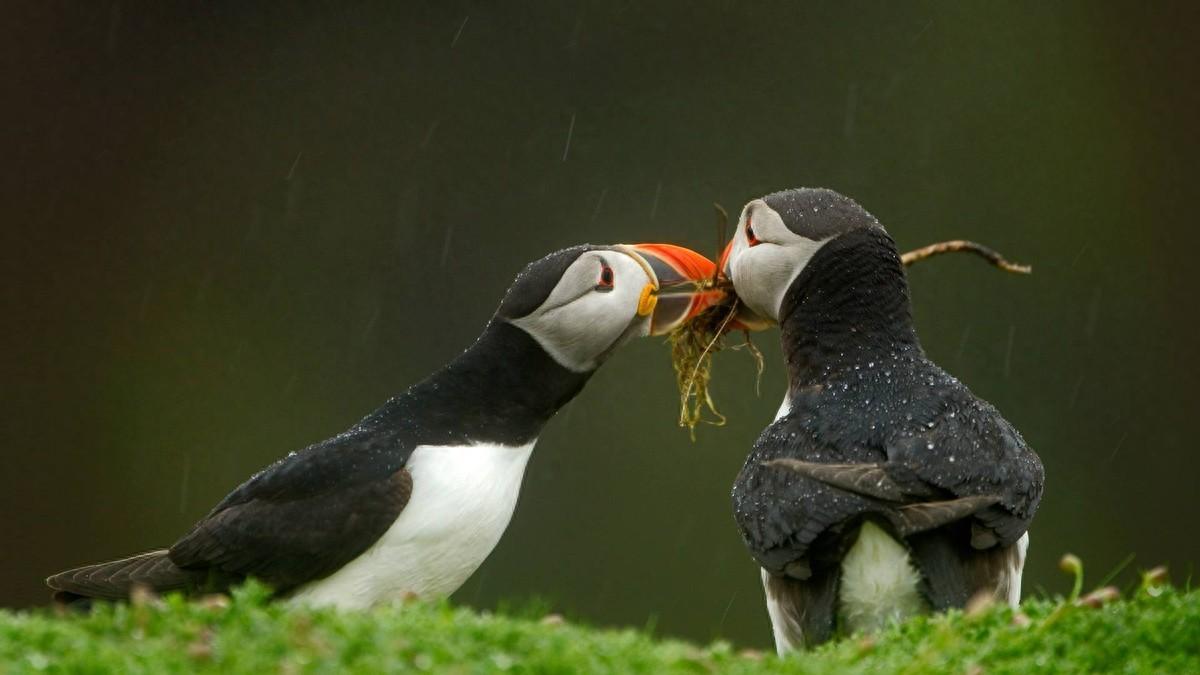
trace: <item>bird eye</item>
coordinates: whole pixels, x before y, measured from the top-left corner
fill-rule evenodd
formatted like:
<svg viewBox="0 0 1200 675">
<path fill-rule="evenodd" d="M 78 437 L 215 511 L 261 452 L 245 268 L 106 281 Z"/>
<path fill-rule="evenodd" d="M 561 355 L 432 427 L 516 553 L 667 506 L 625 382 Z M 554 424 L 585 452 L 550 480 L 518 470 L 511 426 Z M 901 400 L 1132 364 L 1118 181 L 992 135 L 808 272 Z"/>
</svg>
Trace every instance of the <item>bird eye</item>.
<svg viewBox="0 0 1200 675">
<path fill-rule="evenodd" d="M 761 242 L 755 235 L 750 218 L 747 218 L 745 230 L 748 245 L 752 247 L 757 245 Z"/>
<path fill-rule="evenodd" d="M 598 291 L 612 291 L 614 284 L 614 273 L 611 267 L 606 264 L 602 264 L 599 280 L 595 288 Z"/>
</svg>

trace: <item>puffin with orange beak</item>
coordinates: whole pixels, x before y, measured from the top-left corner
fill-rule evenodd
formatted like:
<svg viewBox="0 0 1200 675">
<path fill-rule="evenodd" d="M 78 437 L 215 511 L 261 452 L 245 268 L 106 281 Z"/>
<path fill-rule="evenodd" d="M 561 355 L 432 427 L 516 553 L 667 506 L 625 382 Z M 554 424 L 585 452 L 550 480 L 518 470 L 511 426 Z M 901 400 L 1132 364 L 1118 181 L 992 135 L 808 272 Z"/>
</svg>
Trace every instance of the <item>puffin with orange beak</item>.
<svg viewBox="0 0 1200 675">
<path fill-rule="evenodd" d="M 579 246 L 555 252 L 528 265 L 517 277 L 478 339 L 460 355 L 341 434 L 287 455 L 235 489 L 171 547 L 63 572 L 46 579 L 59 602 L 127 598 L 134 587 L 190 593 L 223 591 L 250 576 L 271 585 L 278 596 L 309 604 L 358 609 L 406 597 L 442 598 L 460 587 L 495 548 L 513 513 L 526 464 L 544 424 L 576 395 L 615 349 L 632 337 L 664 334 L 702 310 L 712 299 L 694 283 L 713 276 L 714 263 L 687 249 L 662 243 L 608 246 Z"/>
<path fill-rule="evenodd" d="M 789 387 L 775 420 L 757 439 L 731 490 L 734 514 L 744 542 L 760 567 L 777 649 L 781 654 L 822 643 L 836 634 L 874 630 L 909 615 L 964 607 L 972 597 L 983 596 L 1017 606 L 1030 525 L 1043 492 L 1043 466 L 1019 433 L 995 408 L 927 358 L 914 328 L 906 274 L 893 240 L 877 219 L 851 199 L 828 189 L 793 189 L 754 199 L 743 208 L 736 233 L 720 262 L 739 299 L 743 326 L 779 325 Z"/>
</svg>

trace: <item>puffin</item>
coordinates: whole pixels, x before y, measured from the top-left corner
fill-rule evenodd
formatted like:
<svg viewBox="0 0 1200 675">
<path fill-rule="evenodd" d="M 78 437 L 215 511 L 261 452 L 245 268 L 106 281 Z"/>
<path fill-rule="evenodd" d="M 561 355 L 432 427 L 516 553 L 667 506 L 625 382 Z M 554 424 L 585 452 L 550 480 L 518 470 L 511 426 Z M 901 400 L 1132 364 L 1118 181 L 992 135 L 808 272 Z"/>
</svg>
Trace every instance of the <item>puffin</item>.
<svg viewBox="0 0 1200 675">
<path fill-rule="evenodd" d="M 170 547 L 60 572 L 45 580 L 58 602 L 70 605 L 128 598 L 135 588 L 190 594 L 222 592 L 250 577 L 270 585 L 275 597 L 309 605 L 356 609 L 408 598 L 440 598 L 455 592 L 497 545 L 514 512 L 524 471 L 540 432 L 555 413 L 575 397 L 614 350 L 632 337 L 665 334 L 714 301 L 693 282 L 713 277 L 715 263 L 688 249 L 667 244 L 608 245 L 582 245 L 558 251 L 529 264 L 516 278 L 476 341 L 450 362 L 384 404 L 344 432 L 284 456 L 237 487 Z"/>
<path fill-rule="evenodd" d="M 741 212 L 735 235 L 718 261 L 740 302 L 739 324 L 753 328 L 779 326 L 788 390 L 773 422 L 758 437 L 734 483 L 731 496 L 735 522 L 747 549 L 759 566 L 776 647 L 781 655 L 818 645 L 838 635 L 872 631 L 911 615 L 964 607 L 975 597 L 1018 606 L 1030 524 L 1043 494 L 1044 472 L 1039 458 L 1001 413 L 928 358 L 915 331 L 906 274 L 894 241 L 877 219 L 852 199 L 829 189 L 802 188 L 777 192 L 749 202 Z"/>
</svg>

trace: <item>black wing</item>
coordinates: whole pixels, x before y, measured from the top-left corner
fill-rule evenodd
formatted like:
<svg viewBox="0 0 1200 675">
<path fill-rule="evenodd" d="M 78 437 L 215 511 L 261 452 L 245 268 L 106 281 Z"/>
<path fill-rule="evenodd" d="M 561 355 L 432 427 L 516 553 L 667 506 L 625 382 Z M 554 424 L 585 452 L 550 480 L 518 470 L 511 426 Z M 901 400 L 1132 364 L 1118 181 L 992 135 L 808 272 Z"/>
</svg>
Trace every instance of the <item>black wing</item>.
<svg viewBox="0 0 1200 675">
<path fill-rule="evenodd" d="M 882 421 L 870 427 L 880 429 L 879 436 L 822 433 L 833 426 L 822 417 L 831 415 L 828 407 L 796 412 L 777 421 L 759 438 L 733 489 L 735 515 L 747 546 L 765 570 L 802 579 L 816 566 L 839 560 L 849 542 L 841 535 L 866 517 L 875 518 L 901 539 L 968 519 L 972 521 L 965 538 L 974 548 L 1009 547 L 1025 532 L 1039 503 L 1044 479 L 1041 463 L 1007 421 L 991 406 L 957 384 L 928 408 L 930 414 L 892 424 Z M 836 423 L 862 414 L 848 408 L 831 412 Z M 796 565 L 804 557 L 807 565 Z"/>
<path fill-rule="evenodd" d="M 973 514 L 978 526 L 974 528 L 971 539 L 976 548 L 1011 545 L 1026 532 L 1040 502 L 1044 484 L 1044 470 L 1038 457 L 1026 444 L 1018 432 L 989 404 L 972 396 L 937 417 L 923 432 L 898 437 L 887 447 L 889 473 L 913 477 L 953 498 L 993 498 L 995 503 L 986 505 Z"/>
<path fill-rule="evenodd" d="M 805 432 L 795 431 L 802 420 L 790 416 L 776 422 L 760 436 L 735 482 L 732 494 L 735 518 L 747 547 L 762 567 L 773 575 L 786 575 L 806 580 L 814 568 L 836 563 L 844 552 L 841 545 L 843 531 L 856 525 L 860 516 L 886 511 L 885 503 L 868 495 L 846 490 L 772 462 L 779 460 L 795 460 L 806 463 L 840 465 L 875 465 L 885 458 L 879 450 L 854 446 L 843 448 L 821 443 Z"/>
<path fill-rule="evenodd" d="M 374 431 L 363 429 L 350 432 L 292 454 L 256 475 L 229 495 L 188 533 L 169 549 L 170 560 L 183 570 L 206 570 L 237 578 L 252 576 L 267 583 L 281 593 L 334 572 L 374 544 L 394 522 L 411 496 L 412 478 L 404 466 L 412 449 Z"/>
<path fill-rule="evenodd" d="M 62 604 L 86 606 L 90 599 L 119 600 L 128 598 L 136 587 L 144 587 L 160 593 L 172 591 L 186 591 L 206 588 L 207 575 L 201 572 L 182 570 L 171 562 L 165 550 L 156 550 L 122 559 L 75 568 L 47 577 L 46 584 L 55 591 L 54 600 Z"/>
</svg>

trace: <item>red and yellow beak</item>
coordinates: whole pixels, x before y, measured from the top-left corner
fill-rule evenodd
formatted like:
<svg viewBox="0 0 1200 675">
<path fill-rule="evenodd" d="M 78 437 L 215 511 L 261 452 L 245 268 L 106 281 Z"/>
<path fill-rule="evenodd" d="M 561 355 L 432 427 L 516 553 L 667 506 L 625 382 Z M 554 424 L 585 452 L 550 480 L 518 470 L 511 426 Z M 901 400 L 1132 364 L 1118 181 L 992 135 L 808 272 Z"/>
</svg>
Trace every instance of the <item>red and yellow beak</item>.
<svg viewBox="0 0 1200 675">
<path fill-rule="evenodd" d="M 733 246 L 733 240 L 731 239 L 722 252 L 717 263 L 717 268 L 719 269 L 722 276 L 729 277 L 730 271 L 728 267 L 729 261 Z"/>
<path fill-rule="evenodd" d="M 639 315 L 651 315 L 650 335 L 664 335 L 725 297 L 723 290 L 708 287 L 708 282 L 715 278 L 716 265 L 706 257 L 685 247 L 661 243 L 642 243 L 617 247 L 641 263 L 651 281 L 643 290 L 638 309 Z"/>
</svg>

